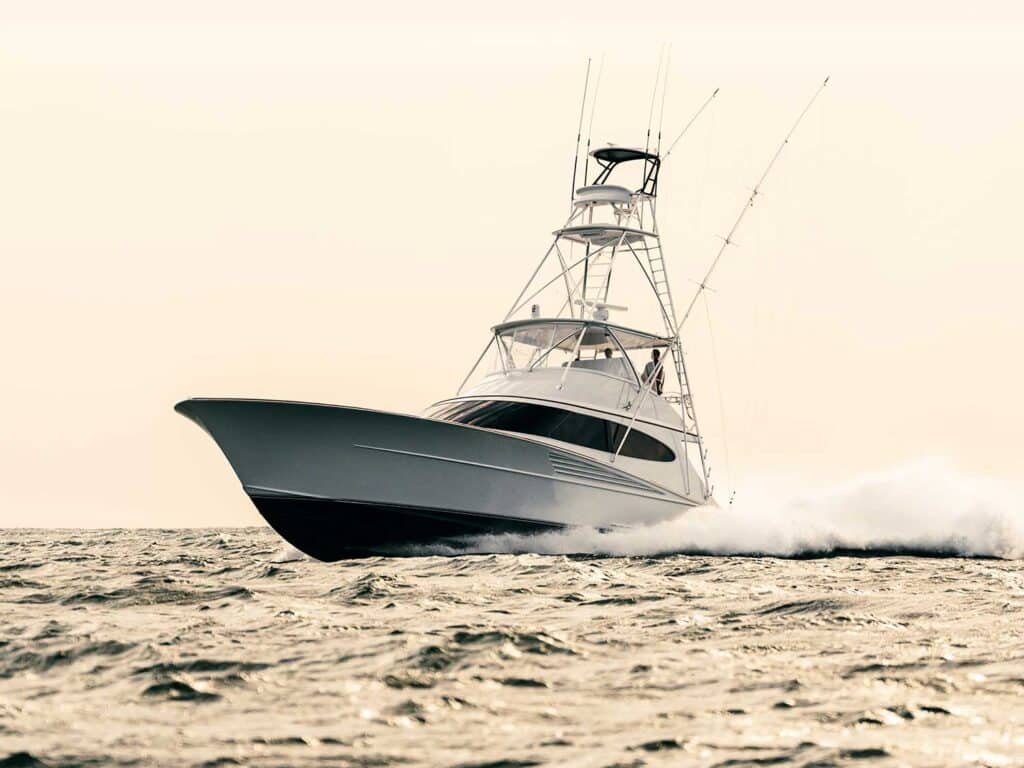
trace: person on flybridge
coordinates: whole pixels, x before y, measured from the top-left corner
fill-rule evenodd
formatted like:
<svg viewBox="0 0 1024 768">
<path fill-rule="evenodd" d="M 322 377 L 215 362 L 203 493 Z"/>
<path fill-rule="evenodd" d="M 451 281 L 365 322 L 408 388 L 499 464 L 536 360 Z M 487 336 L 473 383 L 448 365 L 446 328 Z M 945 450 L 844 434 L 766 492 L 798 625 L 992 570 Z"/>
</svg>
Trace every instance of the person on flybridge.
<svg viewBox="0 0 1024 768">
<path fill-rule="evenodd" d="M 658 365 L 661 352 L 657 349 L 652 349 L 651 361 L 646 364 L 641 377 L 643 383 L 647 384 Z M 657 376 L 652 386 L 653 391 L 660 396 L 663 392 L 664 378 L 664 369 L 663 367 L 658 370 Z"/>
</svg>

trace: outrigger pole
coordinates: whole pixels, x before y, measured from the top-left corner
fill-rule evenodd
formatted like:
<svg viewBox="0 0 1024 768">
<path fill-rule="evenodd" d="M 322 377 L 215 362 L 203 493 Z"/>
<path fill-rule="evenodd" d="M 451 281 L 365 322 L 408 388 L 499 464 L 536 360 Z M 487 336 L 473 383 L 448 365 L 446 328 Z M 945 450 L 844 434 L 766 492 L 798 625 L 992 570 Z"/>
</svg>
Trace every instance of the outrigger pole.
<svg viewBox="0 0 1024 768">
<path fill-rule="evenodd" d="M 670 347 L 678 345 L 682 328 L 698 300 L 708 288 L 709 281 L 727 247 L 734 244 L 732 239 L 745 217 L 748 210 L 752 208 L 760 191 L 760 187 L 764 183 L 787 144 L 829 81 L 827 76 L 802 111 L 772 157 L 750 194 L 728 234 L 723 240 L 723 244 L 715 256 L 677 326 Z M 640 408 L 662 369 L 667 355 L 662 355 L 647 381 L 636 404 L 634 413 L 611 459 L 613 461 L 619 454 L 638 417 Z M 705 478 L 705 485 L 707 493 L 707 478 Z M 699 446 L 702 453 L 704 447 Z"/>
<path fill-rule="evenodd" d="M 829 80 L 827 76 L 802 111 L 771 159 L 762 175 L 753 188 L 749 197 L 729 232 L 723 240 L 722 245 L 709 267 L 698 287 L 676 329 L 676 338 L 680 334 L 682 327 L 702 293 L 709 288 L 707 284 L 718 264 L 726 248 L 734 243 L 732 239 L 749 210 L 753 207 L 757 197 L 760 193 L 760 188 L 767 178 L 784 149 L 807 113 L 817 99 L 822 90 L 827 86 Z"/>
<path fill-rule="evenodd" d="M 720 89 L 717 87 L 696 112 L 669 146 L 665 153 L 661 158 L 662 167 L 668 158 L 676 145 L 683 137 L 711 102 L 718 94 Z"/>
</svg>

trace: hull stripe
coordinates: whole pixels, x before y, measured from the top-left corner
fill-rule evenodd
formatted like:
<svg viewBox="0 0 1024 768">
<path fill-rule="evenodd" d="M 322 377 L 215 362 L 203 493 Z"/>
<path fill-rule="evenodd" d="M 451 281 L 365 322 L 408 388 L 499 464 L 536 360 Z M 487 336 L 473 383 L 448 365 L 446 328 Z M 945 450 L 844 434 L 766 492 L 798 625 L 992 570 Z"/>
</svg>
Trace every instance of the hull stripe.
<svg viewBox="0 0 1024 768">
<path fill-rule="evenodd" d="M 353 444 L 354 448 L 409 456 L 431 460 L 477 467 L 498 471 L 535 477 L 594 488 L 610 492 L 642 497 L 654 500 L 663 501 L 677 505 L 681 503 L 692 506 L 693 502 L 683 497 L 673 495 L 669 498 L 649 492 L 640 492 L 586 482 L 577 478 L 546 474 L 455 458 L 419 452 L 359 444 Z"/>
</svg>

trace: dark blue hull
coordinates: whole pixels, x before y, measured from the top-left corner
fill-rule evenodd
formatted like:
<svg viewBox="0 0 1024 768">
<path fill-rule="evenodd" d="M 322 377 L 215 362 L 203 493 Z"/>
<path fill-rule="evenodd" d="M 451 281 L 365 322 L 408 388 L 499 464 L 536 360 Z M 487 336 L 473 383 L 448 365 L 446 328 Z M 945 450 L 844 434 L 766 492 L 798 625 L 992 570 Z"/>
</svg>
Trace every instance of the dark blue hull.
<svg viewBox="0 0 1024 768">
<path fill-rule="evenodd" d="M 562 529 L 561 525 L 473 513 L 353 502 L 292 497 L 252 495 L 251 499 L 271 527 L 294 547 L 319 560 L 330 561 L 375 555 L 395 556 L 421 554 L 417 549 L 427 545 L 446 545 L 457 549 L 465 544 L 465 538 L 487 534 L 529 534 Z"/>
</svg>

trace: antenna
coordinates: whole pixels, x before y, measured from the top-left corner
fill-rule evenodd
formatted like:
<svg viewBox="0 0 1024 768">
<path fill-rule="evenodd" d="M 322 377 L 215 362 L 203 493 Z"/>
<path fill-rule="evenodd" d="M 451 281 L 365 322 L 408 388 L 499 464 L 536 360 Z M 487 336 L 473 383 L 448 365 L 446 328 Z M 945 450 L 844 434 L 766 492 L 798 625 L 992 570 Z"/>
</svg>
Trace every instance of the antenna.
<svg viewBox="0 0 1024 768">
<path fill-rule="evenodd" d="M 726 248 L 733 243 L 732 239 L 746 215 L 747 211 L 752 208 L 759 193 L 760 187 L 765 181 L 786 146 L 805 116 L 829 81 L 827 76 L 802 111 L 771 158 L 763 173 L 755 185 L 728 234 L 723 240 L 723 244 L 712 261 L 676 328 L 671 344 L 672 348 L 678 344 L 682 328 L 701 295 L 709 288 L 708 283 Z M 612 457 L 612 462 L 618 456 L 639 415 L 640 408 L 662 368 L 668 355 L 663 355 L 654 368 L 635 406 L 634 413 Z"/>
<path fill-rule="evenodd" d="M 650 144 L 651 127 L 659 82 L 661 78 L 662 64 L 665 46 L 663 43 L 659 50 L 658 67 L 656 73 L 654 88 L 652 95 L 648 121 L 645 148 L 645 152 L 649 152 Z"/>
<path fill-rule="evenodd" d="M 683 137 L 712 101 L 718 94 L 720 89 L 716 88 L 687 123 L 682 130 L 669 146 L 665 154 L 662 158 L 662 165 L 666 161 L 677 144 Z"/>
<path fill-rule="evenodd" d="M 664 70 L 659 120 L 657 139 L 657 150 L 656 154 L 660 155 L 661 143 L 661 137 L 667 88 L 670 69 L 671 55 L 671 44 L 669 44 L 666 59 L 666 64 Z"/>
<path fill-rule="evenodd" d="M 604 54 L 602 54 L 593 98 L 591 104 L 591 112 L 589 121 L 585 155 L 584 182 L 588 178 L 590 150 L 591 144 L 592 130 L 601 81 L 603 72 Z"/>
<path fill-rule="evenodd" d="M 600 321 L 606 321 L 610 318 L 608 310 L 622 311 L 623 312 L 628 311 L 628 306 L 609 304 L 601 301 L 583 300 L 578 299 L 574 303 L 578 304 L 581 308 L 581 319 L 586 308 L 590 308 L 593 319 Z"/>
<path fill-rule="evenodd" d="M 575 151 L 570 196 L 570 207 L 575 195 L 577 169 L 578 163 L 578 154 L 582 132 L 582 125 L 589 83 L 589 78 L 592 58 L 588 57 L 586 70 L 584 91 L 581 106 Z"/>
</svg>

